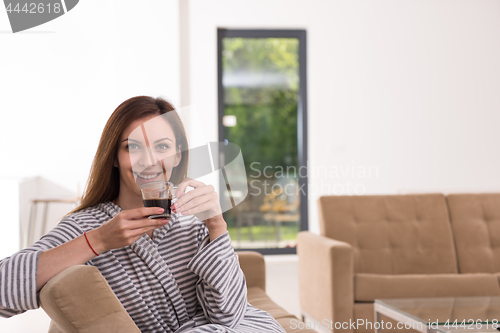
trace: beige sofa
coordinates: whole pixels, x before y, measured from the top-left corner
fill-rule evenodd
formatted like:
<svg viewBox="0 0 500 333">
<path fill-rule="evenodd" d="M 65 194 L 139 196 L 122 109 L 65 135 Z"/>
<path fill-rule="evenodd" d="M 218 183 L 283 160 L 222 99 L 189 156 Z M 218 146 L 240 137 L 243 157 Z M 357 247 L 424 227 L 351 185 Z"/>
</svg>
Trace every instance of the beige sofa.
<svg viewBox="0 0 500 333">
<path fill-rule="evenodd" d="M 457 194 L 445 196 L 441 194 L 423 194 L 419 195 L 342 196 L 324 196 L 319 199 L 320 236 L 303 230 L 298 236 L 299 278 L 301 310 L 307 321 L 321 321 L 325 319 L 341 323 L 358 320 L 374 321 L 373 300 L 378 299 L 399 298 L 471 296 L 489 296 L 500 295 L 499 279 L 500 275 L 500 194 Z M 342 332 L 354 330 L 350 328 Z"/>
<path fill-rule="evenodd" d="M 48 333 L 59 333 L 63 332 L 72 333 L 114 333 L 140 333 L 140 331 L 117 298 L 104 278 L 96 268 L 91 266 L 80 265 L 68 268 L 48 281 L 40 293 L 40 302 L 42 307 L 52 320 Z M 271 300 L 265 293 L 265 264 L 263 256 L 257 252 L 247 251 L 238 252 L 241 269 L 245 275 L 248 291 L 248 302 L 257 308 L 267 311 L 277 320 L 288 333 L 314 333 L 314 330 L 296 328 L 298 320 L 295 316 L 287 312 Z"/>
</svg>

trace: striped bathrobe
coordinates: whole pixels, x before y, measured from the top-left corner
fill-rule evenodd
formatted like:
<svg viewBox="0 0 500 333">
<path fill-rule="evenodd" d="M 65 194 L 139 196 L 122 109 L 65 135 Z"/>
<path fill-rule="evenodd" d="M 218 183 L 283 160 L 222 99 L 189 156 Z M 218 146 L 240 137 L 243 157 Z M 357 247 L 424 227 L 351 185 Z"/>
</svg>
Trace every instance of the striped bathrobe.
<svg viewBox="0 0 500 333">
<path fill-rule="evenodd" d="M 237 255 L 233 250 L 228 232 L 210 242 L 206 225 L 195 217 L 174 215 L 167 225 L 155 229 L 152 240 L 146 233 L 131 245 L 105 252 L 86 263 L 98 268 L 136 324 L 142 332 L 286 332 L 267 312 L 255 308 L 247 302 L 247 292 L 244 275 L 240 268 Z M 38 296 L 36 292 L 36 276 L 38 259 L 41 252 L 57 246 L 77 237 L 87 231 L 98 227 L 121 211 L 120 207 L 110 202 L 105 202 L 67 216 L 50 232 L 30 247 L 0 261 L 0 316 L 8 317 L 39 307 Z"/>
</svg>

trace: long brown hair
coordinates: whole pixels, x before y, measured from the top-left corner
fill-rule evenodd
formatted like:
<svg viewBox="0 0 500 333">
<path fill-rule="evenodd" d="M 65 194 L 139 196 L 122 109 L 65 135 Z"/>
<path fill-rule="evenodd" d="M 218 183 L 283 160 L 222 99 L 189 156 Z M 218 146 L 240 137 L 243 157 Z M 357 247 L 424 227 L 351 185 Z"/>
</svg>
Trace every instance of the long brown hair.
<svg viewBox="0 0 500 333">
<path fill-rule="evenodd" d="M 119 140 L 122 133 L 127 126 L 134 121 L 140 119 L 150 116 L 159 115 L 175 110 L 171 103 L 161 98 L 155 98 L 147 96 L 138 96 L 129 99 L 120 104 L 112 114 L 108 120 L 102 133 L 96 154 L 93 161 L 85 192 L 82 197 L 80 206 L 74 209 L 71 213 L 90 207 L 103 202 L 111 201 L 117 198 L 120 190 L 119 171 L 113 164 L 117 155 Z M 167 118 L 173 129 L 177 145 L 181 152 L 181 161 L 178 166 L 173 169 L 170 181 L 176 184 L 180 183 L 187 175 L 188 160 L 188 145 L 185 130 L 179 117 L 176 112 Z"/>
</svg>

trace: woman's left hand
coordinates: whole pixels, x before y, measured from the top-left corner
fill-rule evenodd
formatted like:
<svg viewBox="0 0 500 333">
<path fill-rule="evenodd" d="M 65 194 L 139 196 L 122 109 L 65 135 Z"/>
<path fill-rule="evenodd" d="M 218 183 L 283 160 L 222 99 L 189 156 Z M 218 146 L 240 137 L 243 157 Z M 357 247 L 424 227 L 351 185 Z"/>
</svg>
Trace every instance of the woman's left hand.
<svg viewBox="0 0 500 333">
<path fill-rule="evenodd" d="M 210 239 L 212 240 L 227 231 L 227 225 L 223 218 L 218 196 L 213 186 L 188 178 L 180 183 L 175 194 L 177 200 L 172 206 L 172 210 L 176 213 L 180 213 L 183 215 L 194 215 L 196 216 L 205 223 L 210 233 Z M 185 192 L 188 186 L 193 187 L 194 189 L 186 193 Z"/>
</svg>

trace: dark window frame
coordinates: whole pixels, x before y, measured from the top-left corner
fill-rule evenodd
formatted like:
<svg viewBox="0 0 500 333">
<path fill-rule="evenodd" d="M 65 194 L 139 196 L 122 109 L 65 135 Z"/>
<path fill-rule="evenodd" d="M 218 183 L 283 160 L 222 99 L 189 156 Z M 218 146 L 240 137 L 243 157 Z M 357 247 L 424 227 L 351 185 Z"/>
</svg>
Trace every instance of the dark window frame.
<svg viewBox="0 0 500 333">
<path fill-rule="evenodd" d="M 222 62 L 223 38 L 229 37 L 256 38 L 297 38 L 299 41 L 299 90 L 297 124 L 299 173 L 298 182 L 300 190 L 300 217 L 301 215 L 299 230 L 301 231 L 308 230 L 308 178 L 307 171 L 305 177 L 300 176 L 300 170 L 307 170 L 307 83 L 306 34 L 306 30 L 279 30 L 271 29 L 267 30 L 257 29 L 229 29 L 219 28 L 217 36 L 218 87 L 218 124 L 219 142 L 224 142 L 224 129 L 222 121 L 224 114 L 224 91 L 222 81 Z M 292 248 L 268 248 L 236 249 L 236 251 L 255 251 L 265 255 L 270 254 L 296 254 L 296 247 Z"/>
</svg>

